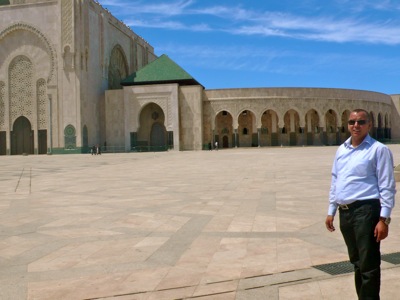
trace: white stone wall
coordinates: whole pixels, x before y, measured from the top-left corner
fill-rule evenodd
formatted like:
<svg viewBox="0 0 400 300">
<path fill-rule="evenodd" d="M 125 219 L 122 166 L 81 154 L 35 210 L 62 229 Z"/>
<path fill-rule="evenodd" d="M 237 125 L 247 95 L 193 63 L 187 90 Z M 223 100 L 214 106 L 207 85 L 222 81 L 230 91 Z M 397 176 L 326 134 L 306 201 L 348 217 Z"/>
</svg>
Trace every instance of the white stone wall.
<svg viewBox="0 0 400 300">
<path fill-rule="evenodd" d="M 400 95 L 391 95 L 391 96 L 393 103 L 393 108 L 391 112 L 391 117 L 392 139 L 395 141 L 399 142 L 400 140 Z"/>
<path fill-rule="evenodd" d="M 181 86 L 179 89 L 179 117 L 180 139 L 180 150 L 201 150 L 203 146 L 203 107 L 202 96 L 203 88 L 200 86 Z"/>
<path fill-rule="evenodd" d="M 277 134 L 278 144 L 285 145 L 303 145 L 307 144 L 306 130 L 305 126 L 307 113 L 313 109 L 318 115 L 320 132 L 311 135 L 313 145 L 324 144 L 330 145 L 340 143 L 347 137 L 346 132 L 342 133 L 341 128 L 347 128 L 343 115 L 357 108 L 362 108 L 373 113 L 374 124 L 378 125 L 378 116 L 389 119 L 387 123 L 391 124 L 393 104 L 390 96 L 380 93 L 365 91 L 344 89 L 294 88 L 261 88 L 257 89 L 232 89 L 206 90 L 204 102 L 204 141 L 215 140 L 215 135 L 220 135 L 221 129 L 216 124 L 216 117 L 224 110 L 232 116 L 232 130 L 238 135 L 242 134 L 239 122 L 241 113 L 246 110 L 251 112 L 254 117 L 254 121 L 258 129 L 262 129 L 262 116 L 268 109 L 276 113 L 278 126 L 280 130 Z M 327 112 L 331 112 L 336 119 L 331 132 L 331 123 L 327 129 Z M 246 141 L 236 146 L 248 146 L 249 142 L 242 137 L 238 136 L 239 141 Z M 233 133 L 229 131 L 229 138 Z M 284 127 L 287 132 L 282 132 Z M 289 119 L 285 120 L 289 113 Z M 270 144 L 270 140 L 265 143 Z M 294 126 L 297 121 L 298 125 Z"/>
<path fill-rule="evenodd" d="M 7 131 L 7 149 L 10 149 L 9 133 L 16 118 L 10 118 L 9 71 L 10 63 L 18 56 L 27 57 L 32 66 L 31 90 L 29 95 L 38 96 L 40 104 L 44 101 L 43 93 L 48 101 L 47 105 L 48 131 L 48 148 L 64 148 L 64 129 L 71 124 L 76 130 L 76 148 L 93 144 L 103 144 L 106 138 L 105 113 L 105 92 L 108 86 L 111 50 L 117 45 L 122 49 L 126 62 L 127 76 L 142 66 L 155 59 L 154 48 L 105 10 L 96 2 L 91 0 L 75 1 L 30 1 L 13 1 L 11 5 L 0 6 L 0 98 L 0 105 L 0 126 Z M 37 131 L 39 127 L 38 123 L 43 124 L 43 118 L 35 114 L 31 117 L 27 116 L 35 133 L 35 150 L 37 147 Z M 44 112 L 43 105 L 32 104 L 32 110 Z M 87 140 L 83 140 L 83 127 L 87 128 Z M 44 80 L 46 85 L 36 84 Z M 144 51 L 138 52 L 138 47 Z M 36 103 L 34 98 L 30 103 Z"/>
<path fill-rule="evenodd" d="M 124 90 L 114 90 L 112 91 L 106 91 L 105 95 L 105 101 L 106 113 L 105 117 L 106 131 L 106 135 L 105 140 L 107 144 L 110 151 L 114 150 L 126 149 L 125 142 L 125 118 L 124 95 Z"/>
<path fill-rule="evenodd" d="M 107 125 L 125 132 L 125 145 L 128 151 L 131 140 L 130 132 L 138 132 L 138 140 L 149 143 L 149 134 L 152 124 L 151 111 L 142 112 L 151 104 L 155 104 L 162 112 L 162 121 L 167 131 L 173 131 L 174 139 L 174 150 L 201 150 L 210 142 L 214 143 L 217 139 L 221 147 L 277 146 L 328 145 L 341 144 L 349 135 L 347 128 L 348 113 L 357 108 L 362 108 L 372 113 L 376 128 L 380 118 L 382 127 L 370 135 L 382 134 L 392 129 L 393 105 L 391 97 L 384 94 L 366 91 L 335 89 L 304 89 L 298 88 L 276 89 L 239 89 L 203 90 L 201 86 L 180 86 L 167 84 L 165 85 L 149 85 L 124 87 L 124 106 L 121 105 L 121 95 L 116 92 L 107 92 L 107 104 L 106 110 L 110 112 L 107 117 Z M 124 130 L 121 130 L 120 115 L 110 111 L 125 111 L 124 120 Z M 107 135 L 116 136 L 116 132 L 107 131 Z M 110 141 L 114 137 L 106 138 Z"/>
</svg>

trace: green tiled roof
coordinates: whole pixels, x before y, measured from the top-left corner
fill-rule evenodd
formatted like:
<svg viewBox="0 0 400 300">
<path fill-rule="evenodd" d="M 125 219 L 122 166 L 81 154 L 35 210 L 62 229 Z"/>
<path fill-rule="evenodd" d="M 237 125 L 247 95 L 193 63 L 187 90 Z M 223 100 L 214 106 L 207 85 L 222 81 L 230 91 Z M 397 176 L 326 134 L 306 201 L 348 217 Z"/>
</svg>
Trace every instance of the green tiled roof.
<svg viewBox="0 0 400 300">
<path fill-rule="evenodd" d="M 125 86 L 151 84 L 173 83 L 177 83 L 181 85 L 202 85 L 195 80 L 195 79 L 172 60 L 168 56 L 164 54 L 138 71 L 132 74 L 123 80 L 120 85 Z"/>
</svg>

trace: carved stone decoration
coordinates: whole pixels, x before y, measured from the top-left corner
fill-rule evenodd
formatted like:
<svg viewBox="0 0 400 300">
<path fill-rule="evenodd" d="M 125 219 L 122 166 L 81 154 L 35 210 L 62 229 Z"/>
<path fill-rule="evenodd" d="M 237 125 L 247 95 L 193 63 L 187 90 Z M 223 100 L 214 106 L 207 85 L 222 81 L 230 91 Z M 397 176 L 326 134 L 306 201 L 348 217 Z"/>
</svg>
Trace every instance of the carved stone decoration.
<svg viewBox="0 0 400 300">
<path fill-rule="evenodd" d="M 9 69 L 10 100 L 10 105 L 11 125 L 19 116 L 24 116 L 32 122 L 33 110 L 33 86 L 32 82 L 33 74 L 33 66 L 31 61 L 25 56 L 20 55 L 16 57 L 11 63 Z"/>
<path fill-rule="evenodd" d="M 64 47 L 64 51 L 63 55 L 64 61 L 64 70 L 67 71 L 72 71 L 75 67 L 75 65 L 74 60 L 75 62 L 74 54 L 70 51 L 70 47 L 68 45 Z"/>
<path fill-rule="evenodd" d="M 113 49 L 110 56 L 110 63 L 108 71 L 108 75 L 109 89 L 121 89 L 122 87 L 120 84 L 121 81 L 128 76 L 128 66 L 126 56 L 122 48 L 118 45 L 113 48 Z"/>
<path fill-rule="evenodd" d="M 74 126 L 70 124 L 66 126 L 64 130 L 64 137 L 65 149 L 67 149 L 71 150 L 76 148 L 76 131 Z"/>
<path fill-rule="evenodd" d="M 34 34 L 42 41 L 48 55 L 50 59 L 50 68 L 48 73 L 47 82 L 49 84 L 56 84 L 57 72 L 56 73 L 57 65 L 56 59 L 57 57 L 56 52 L 49 39 L 38 29 L 30 25 L 22 23 L 17 23 L 10 26 L 1 32 L 0 33 L 0 44 L 4 38 L 8 35 L 13 33 L 19 30 L 25 30 L 30 32 Z"/>
<path fill-rule="evenodd" d="M 73 7 L 74 1 L 68 0 L 61 0 L 61 10 L 62 14 L 61 18 L 62 26 L 62 45 L 69 45 L 74 46 L 73 41 L 74 41 L 73 36 Z"/>
<path fill-rule="evenodd" d="M 141 97 L 138 99 L 139 107 L 140 105 L 140 110 L 144 108 L 143 107 L 150 103 L 154 103 L 161 107 L 164 112 L 164 113 L 167 117 L 168 113 L 168 98 L 166 97 Z"/>
<path fill-rule="evenodd" d="M 44 79 L 40 79 L 37 83 L 37 107 L 38 113 L 37 111 L 38 121 L 38 129 L 41 130 L 43 129 L 47 129 L 47 99 L 46 87 L 46 83 Z"/>
<path fill-rule="evenodd" d="M 61 0 L 61 38 L 63 49 L 62 55 L 64 60 L 64 71 L 70 71 L 74 70 L 75 66 L 75 59 L 74 40 L 73 23 L 73 19 L 74 1 L 65 0 Z"/>
</svg>

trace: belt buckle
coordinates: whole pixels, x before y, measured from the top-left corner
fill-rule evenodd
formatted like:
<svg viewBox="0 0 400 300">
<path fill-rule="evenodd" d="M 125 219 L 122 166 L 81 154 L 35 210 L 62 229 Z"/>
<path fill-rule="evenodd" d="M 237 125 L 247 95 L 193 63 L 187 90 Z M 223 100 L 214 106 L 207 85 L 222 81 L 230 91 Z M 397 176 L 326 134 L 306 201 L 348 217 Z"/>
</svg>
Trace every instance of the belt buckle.
<svg viewBox="0 0 400 300">
<path fill-rule="evenodd" d="M 339 207 L 343 210 L 348 210 L 349 208 L 347 204 L 342 204 L 344 205 L 339 205 Z"/>
</svg>

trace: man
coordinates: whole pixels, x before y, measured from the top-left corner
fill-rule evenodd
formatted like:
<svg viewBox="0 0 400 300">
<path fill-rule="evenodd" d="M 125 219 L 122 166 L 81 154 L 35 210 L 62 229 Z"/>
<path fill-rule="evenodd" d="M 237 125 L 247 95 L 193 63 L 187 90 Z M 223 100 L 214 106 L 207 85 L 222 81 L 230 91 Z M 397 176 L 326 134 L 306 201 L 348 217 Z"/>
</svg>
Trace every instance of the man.
<svg viewBox="0 0 400 300">
<path fill-rule="evenodd" d="M 372 126 L 368 111 L 357 109 L 350 113 L 348 124 L 348 129 L 351 135 L 337 150 L 332 169 L 332 179 L 329 197 L 329 204 L 328 215 L 325 222 L 326 228 L 331 232 L 335 230 L 333 223 L 336 210 L 339 209 L 340 219 L 340 229 L 347 247 L 350 261 L 354 266 L 356 291 L 359 299 L 379 299 L 381 269 L 380 242 L 388 236 L 391 211 L 394 206 L 395 188 L 393 157 L 391 151 L 384 145 L 370 137 L 368 133 Z"/>
</svg>

